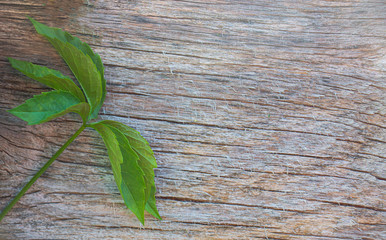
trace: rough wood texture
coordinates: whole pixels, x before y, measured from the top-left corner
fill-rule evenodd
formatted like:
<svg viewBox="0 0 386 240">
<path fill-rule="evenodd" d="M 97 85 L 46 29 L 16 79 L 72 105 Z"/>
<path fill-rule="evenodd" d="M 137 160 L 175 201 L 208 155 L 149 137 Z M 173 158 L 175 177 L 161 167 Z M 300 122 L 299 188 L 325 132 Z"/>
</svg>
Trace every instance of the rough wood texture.
<svg viewBox="0 0 386 240">
<path fill-rule="evenodd" d="M 5 56 L 31 61 L 71 74 L 48 42 L 36 34 L 25 16 L 29 15 L 51 26 L 61 27 L 87 42 L 100 54 L 105 65 L 108 92 L 102 118 L 119 120 L 139 130 L 150 141 L 160 165 L 156 171 L 157 199 L 163 221 L 158 221 L 147 214 L 145 227 L 125 208 L 114 182 L 105 149 L 96 132 L 87 129 L 37 182 L 0 225 L 0 239 L 293 239 L 386 239 L 385 201 L 386 162 L 386 81 L 386 5 L 384 1 L 247 1 L 243 0 L 221 1 L 192 0 L 188 1 L 155 0 L 147 1 L 22 1 L 0 0 L 0 95 L 0 208 L 4 207 L 26 182 L 79 127 L 80 121 L 74 114 L 37 126 L 29 126 L 4 111 L 47 89 L 13 70 Z"/>
</svg>

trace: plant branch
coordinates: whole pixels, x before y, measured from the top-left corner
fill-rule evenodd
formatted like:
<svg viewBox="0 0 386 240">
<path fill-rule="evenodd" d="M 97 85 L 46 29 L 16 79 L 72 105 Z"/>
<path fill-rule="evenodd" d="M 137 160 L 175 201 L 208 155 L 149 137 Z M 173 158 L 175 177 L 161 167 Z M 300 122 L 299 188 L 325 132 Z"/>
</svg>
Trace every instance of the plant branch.
<svg viewBox="0 0 386 240">
<path fill-rule="evenodd" d="M 75 139 L 86 127 L 84 123 L 75 133 L 51 158 L 32 178 L 23 188 L 3 210 L 0 215 L 0 222 L 11 209 L 19 200 L 25 193 L 33 184 L 47 169 L 56 159 Z"/>
</svg>

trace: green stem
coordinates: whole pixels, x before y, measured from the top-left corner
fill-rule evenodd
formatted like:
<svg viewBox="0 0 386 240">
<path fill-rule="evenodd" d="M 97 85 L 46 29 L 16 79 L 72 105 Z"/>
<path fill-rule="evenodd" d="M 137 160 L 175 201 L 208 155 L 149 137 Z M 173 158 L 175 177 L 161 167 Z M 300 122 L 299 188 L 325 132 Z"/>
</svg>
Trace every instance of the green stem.
<svg viewBox="0 0 386 240">
<path fill-rule="evenodd" d="M 52 157 L 32 178 L 23 188 L 14 198 L 4 209 L 1 213 L 0 216 L 0 222 L 4 217 L 19 200 L 25 193 L 33 184 L 47 169 L 54 161 L 74 140 L 86 127 L 84 123 L 76 132 Z"/>
</svg>

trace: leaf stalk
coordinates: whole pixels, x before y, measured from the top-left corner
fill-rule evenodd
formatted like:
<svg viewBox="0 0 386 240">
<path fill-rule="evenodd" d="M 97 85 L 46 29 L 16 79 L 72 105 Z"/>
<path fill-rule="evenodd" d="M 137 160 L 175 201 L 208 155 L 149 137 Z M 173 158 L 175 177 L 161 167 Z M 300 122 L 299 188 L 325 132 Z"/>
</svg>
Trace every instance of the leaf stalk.
<svg viewBox="0 0 386 240">
<path fill-rule="evenodd" d="M 86 127 L 84 123 L 71 137 L 47 162 L 32 178 L 23 188 L 12 200 L 3 210 L 0 214 L 0 223 L 4 217 L 27 191 L 33 184 L 48 168 L 60 155 L 76 138 Z"/>
</svg>

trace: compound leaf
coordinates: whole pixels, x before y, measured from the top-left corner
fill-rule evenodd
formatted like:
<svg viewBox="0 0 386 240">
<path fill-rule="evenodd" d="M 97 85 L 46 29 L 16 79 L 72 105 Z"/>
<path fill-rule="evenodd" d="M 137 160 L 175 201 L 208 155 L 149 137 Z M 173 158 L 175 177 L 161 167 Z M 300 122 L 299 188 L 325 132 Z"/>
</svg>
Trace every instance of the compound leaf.
<svg viewBox="0 0 386 240">
<path fill-rule="evenodd" d="M 83 118 L 83 125 L 58 151 L 40 171 L 35 176 L 39 176 L 80 133 L 87 127 L 91 127 L 98 131 L 102 137 L 107 149 L 116 183 L 126 205 L 137 217 L 143 225 L 145 210 L 157 218 L 161 219 L 156 206 L 154 176 L 154 169 L 157 165 L 152 151 L 147 141 L 135 130 L 121 123 L 107 120 L 95 123 L 87 124 L 89 120 L 96 118 L 106 96 L 106 81 L 104 77 L 104 68 L 100 56 L 92 51 L 88 44 L 84 43 L 77 38 L 58 28 L 51 28 L 30 18 L 37 32 L 45 37 L 55 48 L 72 71 L 81 86 L 82 90 L 68 77 L 58 71 L 24 61 L 8 58 L 13 67 L 28 76 L 56 90 L 44 93 L 35 96 L 9 112 L 26 121 L 31 125 L 45 122 L 70 112 L 77 112 Z M 36 179 L 33 178 L 12 201 L 0 215 L 0 220 L 19 199 Z"/>
<path fill-rule="evenodd" d="M 8 58 L 13 68 L 14 68 L 21 72 L 27 76 L 45 85 L 54 89 L 59 90 L 67 91 L 71 93 L 79 99 L 80 101 L 85 102 L 85 98 L 82 92 L 78 86 L 72 81 L 72 79 L 64 75 L 60 72 L 43 66 L 36 65 L 26 61 L 17 60 L 12 58 Z"/>
<path fill-rule="evenodd" d="M 50 92 L 45 92 L 39 95 L 35 95 L 33 98 L 29 99 L 24 103 L 8 111 L 9 112 L 25 121 L 27 121 L 29 125 L 33 125 L 42 123 L 64 115 L 70 112 L 75 112 L 79 114 L 82 118 L 85 123 L 88 117 L 89 111 L 89 106 L 87 102 L 82 102 L 76 97 L 72 94 L 66 91 L 59 90 L 55 90 Z"/>
</svg>

